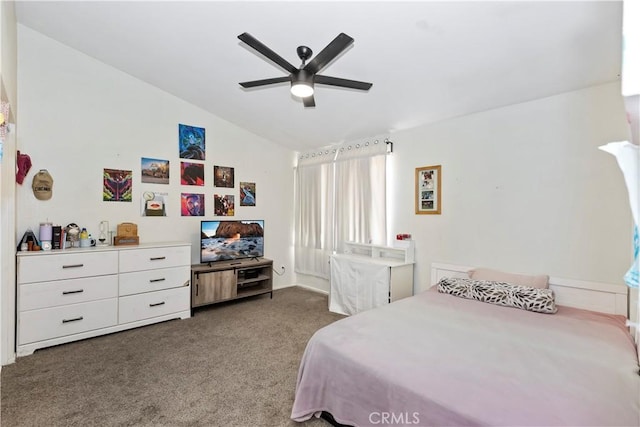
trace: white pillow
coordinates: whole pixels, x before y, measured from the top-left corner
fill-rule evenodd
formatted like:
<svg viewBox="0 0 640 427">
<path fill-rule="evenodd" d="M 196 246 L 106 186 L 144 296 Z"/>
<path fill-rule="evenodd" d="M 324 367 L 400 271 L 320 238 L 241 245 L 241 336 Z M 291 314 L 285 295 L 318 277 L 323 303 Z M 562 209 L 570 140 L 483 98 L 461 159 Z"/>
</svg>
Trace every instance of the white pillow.
<svg viewBox="0 0 640 427">
<path fill-rule="evenodd" d="M 510 273 L 484 268 L 476 268 L 467 272 L 470 279 L 510 283 L 515 285 L 533 287 L 533 288 L 546 289 L 549 287 L 548 281 L 550 276 L 546 275 L 526 275 Z"/>
</svg>

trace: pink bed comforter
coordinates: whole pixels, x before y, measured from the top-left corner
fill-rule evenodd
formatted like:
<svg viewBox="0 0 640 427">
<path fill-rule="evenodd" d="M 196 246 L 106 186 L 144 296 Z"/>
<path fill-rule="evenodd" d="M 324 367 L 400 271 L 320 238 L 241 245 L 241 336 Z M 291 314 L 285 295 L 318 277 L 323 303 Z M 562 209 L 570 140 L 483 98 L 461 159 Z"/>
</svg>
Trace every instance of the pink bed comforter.
<svg viewBox="0 0 640 427">
<path fill-rule="evenodd" d="M 323 411 L 330 412 L 338 422 L 356 426 L 377 425 L 448 426 L 473 425 L 510 426 L 640 426 L 640 379 L 637 353 L 622 317 L 563 307 L 555 314 L 541 314 L 464 299 L 430 290 L 418 295 L 338 321 L 316 332 L 309 342 L 301 362 L 291 419 L 302 422 Z"/>
</svg>

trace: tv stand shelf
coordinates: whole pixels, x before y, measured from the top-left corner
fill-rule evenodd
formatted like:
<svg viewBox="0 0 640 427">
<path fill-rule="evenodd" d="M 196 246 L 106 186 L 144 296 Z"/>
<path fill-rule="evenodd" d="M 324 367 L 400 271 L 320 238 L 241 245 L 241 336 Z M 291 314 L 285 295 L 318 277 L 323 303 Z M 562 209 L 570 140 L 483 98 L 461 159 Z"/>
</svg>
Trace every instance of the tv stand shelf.
<svg viewBox="0 0 640 427">
<path fill-rule="evenodd" d="M 273 282 L 272 269 L 273 261 L 265 258 L 253 258 L 244 260 L 223 261 L 204 264 L 196 264 L 191 266 L 192 287 L 191 302 L 191 309 L 199 307 L 226 301 L 235 300 L 241 298 L 269 293 L 273 298 Z"/>
</svg>

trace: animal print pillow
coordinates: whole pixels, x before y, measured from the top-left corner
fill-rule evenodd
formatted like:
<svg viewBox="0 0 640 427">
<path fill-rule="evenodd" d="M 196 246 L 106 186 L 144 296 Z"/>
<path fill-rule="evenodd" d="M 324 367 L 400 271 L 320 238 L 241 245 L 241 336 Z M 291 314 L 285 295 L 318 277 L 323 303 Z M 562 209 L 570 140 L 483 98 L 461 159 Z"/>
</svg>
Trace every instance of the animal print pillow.
<svg viewBox="0 0 640 427">
<path fill-rule="evenodd" d="M 557 312 L 554 294 L 551 289 L 543 289 L 516 285 L 504 282 L 499 282 L 461 278 L 442 278 L 437 285 L 438 292 L 445 293 L 460 297 L 503 306 L 513 307 L 529 311 L 552 314 Z"/>
</svg>

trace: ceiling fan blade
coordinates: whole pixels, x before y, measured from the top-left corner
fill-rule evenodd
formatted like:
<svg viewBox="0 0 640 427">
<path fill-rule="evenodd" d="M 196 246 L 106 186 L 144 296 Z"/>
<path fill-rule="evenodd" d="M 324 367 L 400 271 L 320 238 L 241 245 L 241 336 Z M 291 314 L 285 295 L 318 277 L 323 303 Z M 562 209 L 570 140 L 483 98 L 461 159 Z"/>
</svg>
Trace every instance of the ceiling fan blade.
<svg viewBox="0 0 640 427">
<path fill-rule="evenodd" d="M 302 98 L 303 100 L 304 107 L 315 107 L 315 102 L 314 97 L 312 94 L 311 96 Z"/>
<path fill-rule="evenodd" d="M 310 61 L 304 68 L 307 71 L 313 74 L 317 73 L 349 46 L 354 42 L 354 39 L 344 33 L 340 33 L 337 37 Z"/>
<path fill-rule="evenodd" d="M 293 73 L 297 71 L 298 69 L 276 53 L 265 45 L 249 34 L 250 33 L 244 33 L 239 35 L 238 38 L 245 43 L 257 51 L 288 72 Z"/>
<path fill-rule="evenodd" d="M 239 83 L 242 87 L 246 88 L 250 88 L 254 87 L 267 85 L 285 82 L 290 82 L 290 78 L 288 75 L 283 77 L 274 78 L 259 80 L 244 82 Z"/>
<path fill-rule="evenodd" d="M 368 90 L 372 87 L 372 83 L 351 80 L 333 77 L 320 75 L 316 75 L 313 81 L 317 84 L 322 84 L 342 87 L 361 90 Z"/>
</svg>

